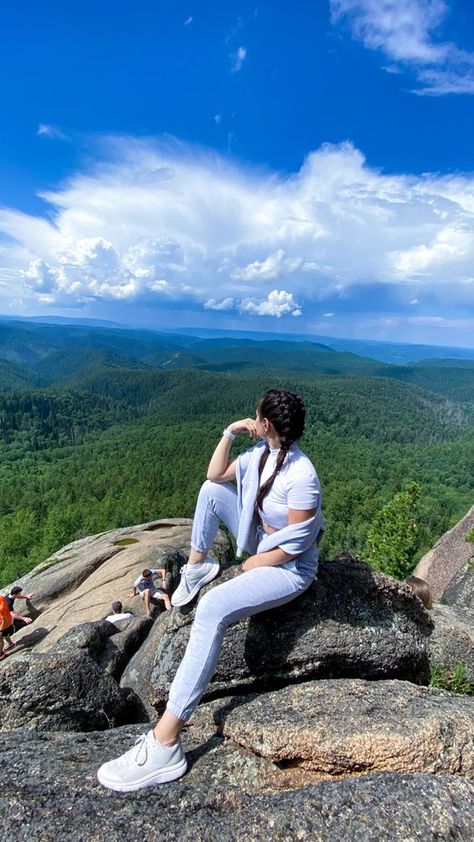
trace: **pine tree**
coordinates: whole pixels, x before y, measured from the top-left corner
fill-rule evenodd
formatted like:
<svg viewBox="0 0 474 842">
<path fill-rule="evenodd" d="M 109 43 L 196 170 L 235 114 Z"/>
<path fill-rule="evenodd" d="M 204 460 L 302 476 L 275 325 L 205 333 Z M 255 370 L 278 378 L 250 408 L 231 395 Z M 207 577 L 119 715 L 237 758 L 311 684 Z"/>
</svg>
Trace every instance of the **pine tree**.
<svg viewBox="0 0 474 842">
<path fill-rule="evenodd" d="M 374 568 L 399 579 L 404 578 L 411 573 L 419 526 L 417 520 L 417 505 L 421 492 L 420 485 L 411 481 L 403 491 L 396 493 L 392 499 L 379 511 L 372 523 L 367 536 L 367 560 Z"/>
</svg>

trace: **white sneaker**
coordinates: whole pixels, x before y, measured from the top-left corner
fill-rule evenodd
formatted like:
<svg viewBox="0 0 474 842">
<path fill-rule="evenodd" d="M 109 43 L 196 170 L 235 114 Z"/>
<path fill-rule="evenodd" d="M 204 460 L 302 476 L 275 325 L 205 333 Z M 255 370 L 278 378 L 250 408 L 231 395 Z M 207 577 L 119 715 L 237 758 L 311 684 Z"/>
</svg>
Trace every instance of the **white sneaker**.
<svg viewBox="0 0 474 842">
<path fill-rule="evenodd" d="M 118 758 L 102 765 L 97 772 L 97 778 L 102 785 L 115 791 L 128 792 L 175 780 L 185 774 L 187 767 L 187 763 L 180 740 L 171 747 L 162 746 L 155 738 L 152 729 L 149 732 L 138 737 L 133 747 Z"/>
<path fill-rule="evenodd" d="M 214 579 L 218 574 L 220 569 L 218 560 L 213 557 L 208 555 L 206 559 L 202 562 L 194 565 L 187 564 L 182 567 L 181 572 L 181 581 L 177 588 L 171 596 L 171 604 L 176 607 L 185 605 L 192 601 L 202 587 Z"/>
</svg>

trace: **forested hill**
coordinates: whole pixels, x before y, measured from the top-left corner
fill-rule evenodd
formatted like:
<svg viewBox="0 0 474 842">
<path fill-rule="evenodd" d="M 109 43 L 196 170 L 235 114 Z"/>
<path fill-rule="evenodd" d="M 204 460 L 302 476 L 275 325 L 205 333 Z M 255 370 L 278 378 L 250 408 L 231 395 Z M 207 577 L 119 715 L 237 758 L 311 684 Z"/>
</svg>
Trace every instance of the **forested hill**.
<svg viewBox="0 0 474 842">
<path fill-rule="evenodd" d="M 195 497 L 220 431 L 231 419 L 253 413 L 257 399 L 270 386 L 292 387 L 302 393 L 308 406 L 308 426 L 302 445 L 317 467 L 325 490 L 324 508 L 328 527 L 322 551 L 327 558 L 346 548 L 363 556 L 370 553 L 373 528 L 385 506 L 400 511 L 402 496 L 414 481 L 418 490 L 411 500 L 416 528 L 405 551 L 405 567 L 411 569 L 421 554 L 472 505 L 473 416 L 473 370 L 470 361 L 398 367 L 346 353 L 339 354 L 318 343 L 237 342 L 84 327 L 9 324 L 5 335 L 0 325 L 0 454 L 0 584 L 8 582 L 75 537 L 159 517 L 192 515 Z"/>
<path fill-rule="evenodd" d="M 178 334 L 165 334 L 152 331 L 70 325 L 47 325 L 23 322 L 0 322 L 0 390 L 21 388 L 22 382 L 28 385 L 49 386 L 62 384 L 87 388 L 88 377 L 94 377 L 94 369 L 113 368 L 152 370 L 198 369 L 238 373 L 246 376 L 282 370 L 295 374 L 327 375 L 340 377 L 357 376 L 385 377 L 417 385 L 462 402 L 474 402 L 474 359 L 429 360 L 407 365 L 392 365 L 344 351 L 335 351 L 327 345 L 311 341 L 258 340 L 235 338 L 204 339 Z"/>
</svg>

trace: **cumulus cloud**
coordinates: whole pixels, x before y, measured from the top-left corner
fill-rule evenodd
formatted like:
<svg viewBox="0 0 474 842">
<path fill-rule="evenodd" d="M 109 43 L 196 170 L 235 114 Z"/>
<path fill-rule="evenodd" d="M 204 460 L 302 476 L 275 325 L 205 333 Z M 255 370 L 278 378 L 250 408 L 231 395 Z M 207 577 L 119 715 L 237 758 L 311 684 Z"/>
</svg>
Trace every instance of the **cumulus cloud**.
<svg viewBox="0 0 474 842">
<path fill-rule="evenodd" d="M 369 49 L 381 51 L 392 63 L 385 69 L 393 73 L 401 68 L 414 70 L 420 86 L 415 92 L 421 94 L 439 95 L 453 93 L 474 93 L 474 54 L 459 48 L 451 42 L 438 39 L 437 33 L 450 8 L 444 0 L 330 0 L 331 15 L 334 23 L 344 22 L 348 24 L 354 37 Z"/>
<path fill-rule="evenodd" d="M 351 291 L 378 288 L 398 290 L 406 303 L 430 290 L 430 303 L 435 307 L 437 291 L 461 308 L 472 302 L 474 247 L 474 177 L 465 175 L 388 175 L 368 167 L 361 152 L 350 144 L 326 145 L 308 155 L 299 171 L 289 176 L 247 168 L 205 150 L 191 148 L 178 141 L 165 143 L 113 137 L 103 140 L 100 163 L 78 172 L 57 190 L 42 196 L 50 205 L 47 219 L 0 208 L 0 263 L 1 297 L 68 307 L 95 301 L 124 301 L 164 307 L 181 303 L 213 310 L 280 317 L 315 311 L 339 312 L 338 303 L 354 297 Z"/>
<path fill-rule="evenodd" d="M 219 301 L 212 298 L 203 304 L 205 309 L 220 311 L 226 311 L 234 309 L 236 305 L 234 298 L 228 297 L 223 300 Z"/>
<path fill-rule="evenodd" d="M 278 249 L 277 251 L 269 255 L 263 260 L 256 260 L 240 268 L 236 268 L 231 271 L 231 277 L 235 279 L 243 279 L 248 281 L 261 279 L 264 280 L 274 280 L 280 277 L 284 274 L 291 274 L 301 267 L 304 262 L 302 258 L 298 257 L 288 257 L 283 249 Z"/>
<path fill-rule="evenodd" d="M 252 313 L 261 316 L 274 316 L 279 318 L 285 314 L 290 314 L 293 316 L 300 316 L 302 311 L 296 302 L 294 301 L 293 294 L 283 290 L 275 290 L 269 293 L 266 299 L 259 301 L 251 298 L 243 299 L 238 306 L 239 311 L 243 313 Z"/>
</svg>

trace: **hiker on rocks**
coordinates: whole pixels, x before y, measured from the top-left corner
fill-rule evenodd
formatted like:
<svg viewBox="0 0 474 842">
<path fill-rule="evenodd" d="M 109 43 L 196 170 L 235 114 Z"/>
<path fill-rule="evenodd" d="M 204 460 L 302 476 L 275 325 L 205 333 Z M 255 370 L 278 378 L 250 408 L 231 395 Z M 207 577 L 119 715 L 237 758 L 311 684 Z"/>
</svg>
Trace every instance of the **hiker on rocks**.
<svg viewBox="0 0 474 842">
<path fill-rule="evenodd" d="M 135 580 L 133 588 L 127 596 L 132 597 L 139 594 L 144 601 L 144 605 L 148 616 L 152 618 L 152 611 L 151 606 L 159 600 L 164 602 L 166 610 L 171 610 L 171 602 L 166 587 L 166 571 L 164 568 L 156 569 L 150 569 L 146 568 L 139 577 Z M 163 583 L 161 587 L 157 587 L 154 582 L 155 575 L 161 577 Z"/>
<path fill-rule="evenodd" d="M 121 601 L 114 601 L 111 607 L 113 612 L 104 619 L 111 623 L 120 629 L 127 625 L 130 620 L 134 619 L 134 615 L 130 612 L 123 612 L 123 606 Z"/>
<path fill-rule="evenodd" d="M 5 597 L 13 617 L 14 623 L 14 630 L 17 631 L 32 622 L 32 618 L 21 615 L 14 611 L 15 600 L 20 599 L 24 599 L 27 605 L 34 595 L 34 592 L 27 594 L 23 593 L 23 588 L 20 586 L 14 586 Z M 33 606 L 28 606 L 32 609 L 33 609 Z"/>
<path fill-rule="evenodd" d="M 17 619 L 24 621 L 25 626 L 32 622 L 31 618 L 22 616 L 11 610 L 8 602 L 8 598 L 0 594 L 0 660 L 4 659 L 8 653 L 16 647 L 16 645 L 11 638 L 15 630 L 14 625 L 14 620 Z"/>
<path fill-rule="evenodd" d="M 244 551 L 251 554 L 242 564 L 241 574 L 209 590 L 199 602 L 185 654 L 170 688 L 167 708 L 155 728 L 139 738 L 133 748 L 120 757 L 101 766 L 98 772 L 99 783 L 116 791 L 132 791 L 179 778 L 186 772 L 187 764 L 180 741 L 180 733 L 196 707 L 214 673 L 227 627 L 238 620 L 289 602 L 304 592 L 316 577 L 318 555 L 317 542 L 324 528 L 321 510 L 321 489 L 315 468 L 296 444 L 304 431 L 305 408 L 301 398 L 292 392 L 272 388 L 258 403 L 255 417 L 234 421 L 225 429 L 209 463 L 206 481 L 200 491 L 194 518 L 189 559 L 183 569 L 180 583 L 171 599 L 173 606 L 184 606 L 193 600 L 203 586 L 219 574 L 219 563 L 209 552 L 221 522 L 236 536 L 239 556 Z M 232 443 L 237 435 L 247 435 L 259 442 L 234 460 L 230 458 Z"/>
</svg>

